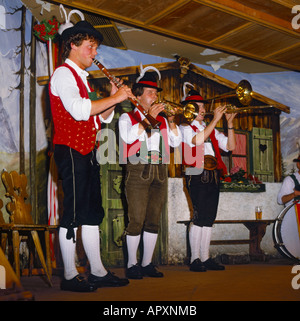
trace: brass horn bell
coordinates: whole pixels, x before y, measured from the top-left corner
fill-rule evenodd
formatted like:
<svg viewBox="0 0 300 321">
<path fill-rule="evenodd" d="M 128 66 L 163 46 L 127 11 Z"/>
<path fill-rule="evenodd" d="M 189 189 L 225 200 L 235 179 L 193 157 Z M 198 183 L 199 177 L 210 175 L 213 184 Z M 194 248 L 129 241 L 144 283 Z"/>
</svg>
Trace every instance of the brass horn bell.
<svg viewBox="0 0 300 321">
<path fill-rule="evenodd" d="M 199 108 L 197 104 L 198 103 L 190 102 L 183 106 L 179 104 L 167 100 L 164 100 L 159 102 L 164 104 L 164 113 L 168 116 L 179 115 L 183 115 L 183 116 L 188 122 L 192 122 L 197 116 L 199 112 Z"/>
<path fill-rule="evenodd" d="M 234 91 L 233 91 L 216 96 L 212 98 L 206 99 L 206 101 L 211 101 L 228 98 L 233 97 L 237 97 L 239 101 L 242 105 L 246 106 L 250 104 L 252 100 L 252 87 L 250 83 L 246 80 L 241 80 L 238 84 Z"/>
</svg>

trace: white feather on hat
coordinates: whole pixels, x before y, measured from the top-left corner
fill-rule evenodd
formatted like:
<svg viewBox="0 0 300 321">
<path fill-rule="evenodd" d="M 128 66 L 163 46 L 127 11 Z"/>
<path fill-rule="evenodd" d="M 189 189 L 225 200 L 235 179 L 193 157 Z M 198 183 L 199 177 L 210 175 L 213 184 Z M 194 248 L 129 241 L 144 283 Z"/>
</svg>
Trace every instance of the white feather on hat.
<svg viewBox="0 0 300 321">
<path fill-rule="evenodd" d="M 188 82 L 184 82 L 183 87 L 183 96 L 182 101 L 186 101 L 185 100 L 187 96 L 187 89 L 188 85 L 192 87 L 193 88 L 194 88 L 194 84 L 193 86 L 192 84 Z"/>
<path fill-rule="evenodd" d="M 155 70 L 153 71 L 157 72 L 158 76 L 159 76 L 159 80 L 161 80 L 161 75 L 158 69 L 152 66 L 148 66 L 145 68 L 144 69 L 142 63 L 140 63 L 140 76 L 137 78 L 136 83 L 138 83 L 140 79 L 144 77 L 145 73 L 150 70 Z"/>
</svg>

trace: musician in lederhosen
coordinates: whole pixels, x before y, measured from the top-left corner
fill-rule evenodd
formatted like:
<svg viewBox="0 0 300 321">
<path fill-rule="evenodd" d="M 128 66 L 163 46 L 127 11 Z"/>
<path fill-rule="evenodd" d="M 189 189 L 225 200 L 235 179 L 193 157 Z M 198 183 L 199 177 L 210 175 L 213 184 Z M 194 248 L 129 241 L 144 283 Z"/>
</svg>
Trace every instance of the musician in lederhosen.
<svg viewBox="0 0 300 321">
<path fill-rule="evenodd" d="M 101 262 L 99 232 L 99 226 L 105 214 L 102 206 L 100 180 L 100 167 L 96 160 L 96 132 L 101 129 L 101 122 L 110 122 L 113 117 L 115 104 L 125 100 L 132 95 L 131 89 L 125 85 L 119 89 L 112 84 L 111 95 L 102 99 L 98 99 L 96 94 L 89 85 L 87 79 L 88 73 L 84 70 L 91 66 L 94 58 L 97 54 L 97 49 L 103 39 L 102 34 L 86 21 L 81 21 L 76 24 L 67 28 L 62 32 L 64 64 L 55 70 L 50 80 L 49 91 L 54 127 L 54 157 L 62 183 L 64 195 L 63 215 L 60 219 L 59 239 L 64 268 L 64 277 L 61 284 L 61 290 L 84 292 L 90 292 L 104 286 L 122 286 L 128 284 L 128 280 L 119 278 L 106 269 Z M 87 280 L 77 272 L 75 261 L 77 230 L 81 226 L 83 246 L 91 267 L 91 273 Z"/>
<path fill-rule="evenodd" d="M 300 154 L 297 158 L 292 161 L 296 163 L 297 170 L 293 174 L 289 175 L 284 179 L 280 190 L 278 193 L 277 200 L 279 204 L 283 204 L 286 206 L 290 204 L 296 199 L 300 200 Z"/>
<path fill-rule="evenodd" d="M 212 227 L 216 217 L 219 199 L 219 182 L 221 173 L 226 174 L 226 167 L 221 158 L 220 152 L 220 148 L 225 151 L 232 151 L 235 147 L 235 138 L 233 124 L 233 120 L 236 114 L 226 114 L 226 107 L 222 106 L 215 108 L 213 120 L 208 124 L 204 123 L 205 110 L 203 97 L 196 91 L 193 88 L 181 104 L 185 105 L 190 102 L 196 103 L 199 108 L 199 112 L 196 118 L 189 124 L 181 124 L 180 128 L 183 138 L 183 157 L 182 161 L 185 166 L 185 174 L 186 184 L 193 206 L 193 212 L 189 232 L 189 239 L 191 251 L 190 268 L 191 271 L 202 272 L 209 270 L 223 270 L 224 267 L 213 260 L 209 255 L 209 249 L 211 237 Z M 228 138 L 215 128 L 218 122 L 225 114 L 228 126 Z M 188 156 L 194 156 L 188 160 Z"/>
<path fill-rule="evenodd" d="M 131 112 L 122 114 L 119 120 L 119 127 L 121 139 L 123 140 L 124 156 L 126 164 L 125 191 L 128 207 L 128 218 L 129 222 L 125 232 L 128 257 L 126 273 L 127 277 L 131 279 L 141 279 L 145 276 L 152 277 L 163 277 L 163 273 L 159 271 L 152 263 L 152 258 L 158 236 L 160 217 L 166 198 L 168 172 L 167 169 L 167 163 L 169 163 L 169 146 L 175 147 L 181 145 L 181 134 L 178 127 L 174 121 L 174 115 L 166 118 L 158 114 L 164 110 L 164 105 L 156 102 L 159 93 L 162 89 L 158 87 L 156 76 L 149 72 L 142 70 L 140 76 L 137 81 L 133 86 L 132 91 L 144 109 L 153 117 L 162 123 L 157 130 L 149 130 L 147 118 L 136 108 Z M 141 239 L 143 246 L 143 254 L 140 265 L 137 260 L 137 252 Z M 160 76 L 159 70 L 152 67 L 158 74 Z"/>
</svg>

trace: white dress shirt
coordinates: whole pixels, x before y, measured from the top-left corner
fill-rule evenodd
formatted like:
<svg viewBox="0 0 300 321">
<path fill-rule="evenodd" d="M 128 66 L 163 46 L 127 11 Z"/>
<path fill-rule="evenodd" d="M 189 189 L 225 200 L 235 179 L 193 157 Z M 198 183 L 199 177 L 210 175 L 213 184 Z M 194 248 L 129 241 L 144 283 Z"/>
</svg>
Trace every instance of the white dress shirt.
<svg viewBox="0 0 300 321">
<path fill-rule="evenodd" d="M 142 141 L 146 141 L 148 151 L 160 151 L 160 135 L 158 131 L 154 132 L 149 138 L 145 130 L 140 134 L 142 135 L 138 135 L 139 127 L 139 123 L 132 125 L 130 117 L 126 112 L 120 116 L 119 121 L 119 129 L 120 135 L 123 141 L 127 144 L 132 144 L 137 140 Z M 168 140 L 169 146 L 174 147 L 178 147 L 182 141 L 182 136 L 180 130 L 176 124 L 178 135 L 175 134 L 170 128 L 166 120 L 166 124 L 168 135 Z M 139 112 L 142 120 L 146 117 L 136 108 L 135 108 L 134 112 Z"/>
<path fill-rule="evenodd" d="M 182 133 L 183 138 L 183 142 L 187 144 L 191 147 L 197 146 L 192 143 L 192 141 L 193 137 L 198 133 L 196 132 L 195 132 L 191 126 L 188 126 L 180 125 L 180 129 Z M 220 147 L 223 151 L 228 152 L 227 148 L 226 148 L 228 140 L 228 137 L 223 134 L 216 129 L 215 130 L 215 137 L 218 141 L 219 149 Z M 211 142 L 205 142 L 204 145 L 204 155 L 208 155 L 215 156 L 215 153 Z M 200 132 L 204 130 L 206 127 L 205 121 L 204 123 L 202 120 L 201 125 L 199 121 L 194 120 L 191 124 L 192 126 L 196 126 L 199 130 Z"/>
<path fill-rule="evenodd" d="M 51 78 L 50 84 L 52 95 L 59 96 L 62 101 L 64 107 L 71 115 L 75 120 L 80 121 L 86 121 L 90 118 L 91 108 L 91 100 L 87 98 L 82 98 L 80 95 L 79 89 L 77 85 L 76 80 L 73 75 L 69 68 L 65 67 L 60 67 L 55 70 Z M 91 92 L 90 88 L 87 81 L 88 74 L 89 73 L 79 67 L 70 59 L 66 59 L 66 63 L 72 67 L 77 73 L 80 77 L 84 83 L 86 87 L 88 92 Z M 99 117 L 100 121 L 105 123 L 109 123 L 113 120 L 114 112 L 113 110 L 107 119 L 103 119 L 100 115 L 94 116 L 94 122 L 97 129 L 98 129 L 98 125 L 96 121 L 96 117 Z"/>
<path fill-rule="evenodd" d="M 286 195 L 290 194 L 294 192 L 295 184 L 293 179 L 289 176 L 288 176 L 284 178 L 281 188 L 278 194 L 277 199 L 278 204 L 283 204 L 282 199 L 283 196 Z M 294 174 L 299 183 L 300 183 L 300 176 L 299 172 L 294 173 Z M 293 198 L 292 200 L 284 204 L 286 206 L 290 205 L 293 201 Z"/>
</svg>

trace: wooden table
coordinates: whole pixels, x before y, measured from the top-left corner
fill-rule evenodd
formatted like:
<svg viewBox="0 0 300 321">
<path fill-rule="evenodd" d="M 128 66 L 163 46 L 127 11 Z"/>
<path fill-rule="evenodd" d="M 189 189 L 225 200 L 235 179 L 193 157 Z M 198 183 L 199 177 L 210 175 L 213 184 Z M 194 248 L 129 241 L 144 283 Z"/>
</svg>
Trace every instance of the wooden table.
<svg viewBox="0 0 300 321">
<path fill-rule="evenodd" d="M 211 245 L 228 244 L 249 244 L 249 255 L 251 260 L 257 260 L 261 261 L 265 260 L 265 254 L 260 246 L 262 239 L 265 234 L 267 226 L 275 222 L 275 220 L 216 220 L 213 224 L 243 224 L 249 231 L 249 239 L 240 239 L 218 240 L 211 240 Z M 187 243 L 189 240 L 188 236 L 189 226 L 191 222 L 190 220 L 186 220 L 182 221 L 176 221 L 180 224 L 185 224 L 187 227 Z"/>
</svg>

